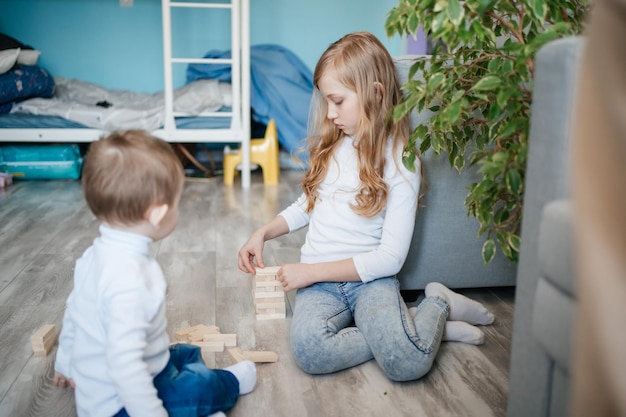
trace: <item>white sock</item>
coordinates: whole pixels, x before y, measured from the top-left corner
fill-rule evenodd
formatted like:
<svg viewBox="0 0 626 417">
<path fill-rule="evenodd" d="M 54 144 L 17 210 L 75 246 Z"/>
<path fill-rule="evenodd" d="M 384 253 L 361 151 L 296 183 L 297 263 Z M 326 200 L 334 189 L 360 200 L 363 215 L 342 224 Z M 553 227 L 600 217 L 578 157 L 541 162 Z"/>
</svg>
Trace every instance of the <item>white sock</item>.
<svg viewBox="0 0 626 417">
<path fill-rule="evenodd" d="M 210 417 L 226 417 L 225 413 L 221 411 L 214 413 L 209 416 Z"/>
<path fill-rule="evenodd" d="M 223 369 L 234 374 L 239 382 L 240 388 L 240 395 L 248 394 L 253 390 L 256 384 L 256 367 L 253 361 L 245 360 Z"/>
<path fill-rule="evenodd" d="M 463 321 L 447 321 L 446 323 L 442 341 L 460 342 L 475 345 L 480 345 L 484 343 L 484 333 L 477 327 Z"/>
<path fill-rule="evenodd" d="M 460 321 L 446 321 L 442 341 L 459 342 L 476 345 L 484 344 L 484 333 L 478 328 L 466 322 Z M 417 307 L 412 307 L 408 309 L 410 317 L 414 319 L 417 313 Z"/>
<path fill-rule="evenodd" d="M 425 290 L 426 297 L 436 296 L 446 300 L 450 308 L 448 320 L 453 321 L 462 321 L 476 325 L 487 325 L 493 323 L 494 319 L 494 315 L 485 308 L 482 304 L 463 295 L 456 293 L 439 283 L 434 282 L 427 284 Z"/>
</svg>

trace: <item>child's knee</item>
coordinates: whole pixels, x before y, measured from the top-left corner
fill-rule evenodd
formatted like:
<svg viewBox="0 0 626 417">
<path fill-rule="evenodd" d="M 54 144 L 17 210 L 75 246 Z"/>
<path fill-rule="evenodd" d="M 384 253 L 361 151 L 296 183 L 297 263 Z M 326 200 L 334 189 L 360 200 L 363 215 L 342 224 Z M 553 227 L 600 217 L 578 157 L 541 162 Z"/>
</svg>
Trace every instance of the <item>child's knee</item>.
<svg viewBox="0 0 626 417">
<path fill-rule="evenodd" d="M 329 367 L 332 362 L 328 351 L 324 347 L 323 343 L 318 340 L 314 340 L 311 335 L 292 333 L 291 342 L 292 354 L 298 366 L 305 372 L 311 374 L 325 374 L 335 371 Z"/>
<path fill-rule="evenodd" d="M 421 378 L 427 374 L 431 369 L 435 359 L 436 353 L 426 354 L 425 352 L 404 357 L 397 355 L 390 356 L 386 358 L 377 357 L 376 360 L 378 364 L 389 379 L 396 382 L 403 382 L 416 380 Z"/>
</svg>

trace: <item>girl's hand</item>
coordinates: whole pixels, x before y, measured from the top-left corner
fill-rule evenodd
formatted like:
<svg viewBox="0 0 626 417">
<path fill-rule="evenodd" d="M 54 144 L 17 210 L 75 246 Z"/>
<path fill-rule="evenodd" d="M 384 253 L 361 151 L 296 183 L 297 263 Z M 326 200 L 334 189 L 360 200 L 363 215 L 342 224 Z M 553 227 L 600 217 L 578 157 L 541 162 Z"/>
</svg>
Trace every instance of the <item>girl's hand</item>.
<svg viewBox="0 0 626 417">
<path fill-rule="evenodd" d="M 238 253 L 238 266 L 241 271 L 248 273 L 254 274 L 256 266 L 262 268 L 265 266 L 262 258 L 264 243 L 264 237 L 258 233 L 254 233 L 242 247 Z M 256 259 L 256 264 L 254 262 Z"/>
<path fill-rule="evenodd" d="M 53 380 L 53 384 L 55 387 L 68 388 L 66 387 L 70 386 L 75 389 L 75 384 L 73 380 L 64 376 L 64 375 L 58 372 L 55 372 L 55 375 Z"/>
<path fill-rule="evenodd" d="M 298 264 L 283 264 L 277 273 L 277 279 L 281 282 L 285 292 L 296 289 L 303 288 L 315 283 L 315 278 L 313 274 L 313 265 L 300 263 Z"/>
</svg>

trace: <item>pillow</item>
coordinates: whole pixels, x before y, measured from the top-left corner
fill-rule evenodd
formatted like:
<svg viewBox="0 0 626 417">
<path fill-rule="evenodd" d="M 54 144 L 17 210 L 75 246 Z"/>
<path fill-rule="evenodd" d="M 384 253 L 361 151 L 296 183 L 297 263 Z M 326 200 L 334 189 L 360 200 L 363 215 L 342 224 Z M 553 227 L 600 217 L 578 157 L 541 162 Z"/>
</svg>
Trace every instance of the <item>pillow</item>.
<svg viewBox="0 0 626 417">
<path fill-rule="evenodd" d="M 10 70 L 16 64 L 20 51 L 19 47 L 18 49 L 9 49 L 0 51 L 0 74 L 3 74 Z"/>
<path fill-rule="evenodd" d="M 12 70 L 0 75 L 0 114 L 5 113 L 10 111 L 13 104 L 34 97 L 50 98 L 54 95 L 55 85 L 53 77 L 45 70 L 38 66 L 22 66 L 18 65 Z"/>
<path fill-rule="evenodd" d="M 18 64 L 31 66 L 36 65 L 39 57 L 41 53 L 41 51 L 30 49 L 25 50 L 21 49 L 17 61 Z"/>
<path fill-rule="evenodd" d="M 7 35 L 0 33 L 0 50 L 15 49 L 35 49 L 30 46 L 23 43 Z"/>
<path fill-rule="evenodd" d="M 0 51 L 20 49 L 20 52 L 17 61 L 18 64 L 25 65 L 36 65 L 41 52 L 28 45 L 24 44 L 18 40 L 7 35 L 0 33 Z"/>
</svg>

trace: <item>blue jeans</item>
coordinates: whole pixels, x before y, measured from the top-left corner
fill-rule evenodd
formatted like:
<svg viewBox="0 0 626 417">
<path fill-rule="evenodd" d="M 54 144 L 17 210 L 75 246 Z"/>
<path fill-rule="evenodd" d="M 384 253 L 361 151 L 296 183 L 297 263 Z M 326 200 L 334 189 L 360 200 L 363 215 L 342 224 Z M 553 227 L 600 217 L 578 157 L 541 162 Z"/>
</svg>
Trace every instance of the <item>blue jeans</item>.
<svg viewBox="0 0 626 417">
<path fill-rule="evenodd" d="M 296 361 L 305 372 L 312 374 L 326 374 L 349 368 L 374 358 L 388 377 L 395 381 L 415 380 L 425 375 L 431 368 L 439 348 L 449 310 L 447 303 L 438 297 L 429 297 L 419 304 L 417 314 L 412 321 L 400 293 L 398 280 L 394 277 L 376 279 L 368 283 L 357 282 L 341 283 L 320 283 L 298 290 L 291 328 L 291 348 Z"/>
<path fill-rule="evenodd" d="M 239 397 L 239 382 L 231 372 L 217 369 L 209 369 L 203 361 L 199 347 L 186 344 L 178 344 L 170 346 L 170 360 L 164 369 L 153 380 L 159 397 L 162 401 L 170 417 L 188 417 L 207 416 L 216 412 L 226 410 L 234 406 Z M 113 417 L 128 417 L 128 414 L 124 408 Z"/>
</svg>

